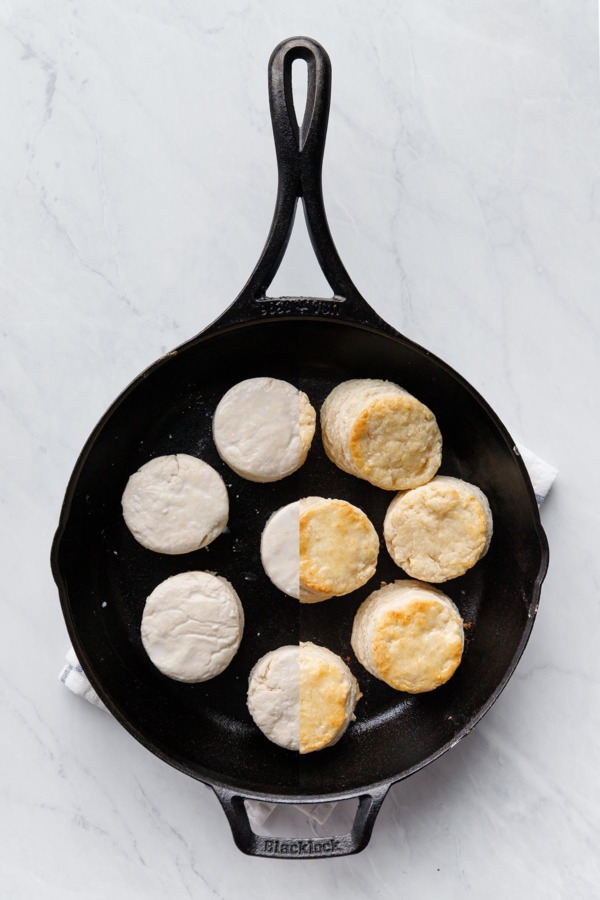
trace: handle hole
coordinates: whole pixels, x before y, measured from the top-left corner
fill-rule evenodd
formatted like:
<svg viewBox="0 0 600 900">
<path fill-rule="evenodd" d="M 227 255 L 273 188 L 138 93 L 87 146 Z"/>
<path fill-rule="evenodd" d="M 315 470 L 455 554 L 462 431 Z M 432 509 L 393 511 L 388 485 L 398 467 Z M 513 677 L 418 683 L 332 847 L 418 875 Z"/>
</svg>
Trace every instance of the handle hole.
<svg viewBox="0 0 600 900">
<path fill-rule="evenodd" d="M 312 247 L 306 224 L 304 215 L 297 214 L 285 256 L 269 288 L 269 295 L 274 296 L 295 296 L 318 297 L 332 299 L 332 290 L 321 269 Z"/>
<path fill-rule="evenodd" d="M 277 804 L 267 818 L 263 819 L 264 804 L 257 804 L 253 801 L 244 801 L 253 832 L 266 837 L 277 837 L 285 839 L 301 839 L 319 837 L 335 837 L 348 833 L 352 828 L 358 806 L 358 799 L 350 799 L 331 804 L 327 803 L 316 805 L 315 812 L 322 820 L 324 812 L 328 814 L 326 820 L 320 823 L 297 807 L 286 804 Z"/>
<path fill-rule="evenodd" d="M 308 69 L 307 60 L 300 58 L 296 58 L 292 63 L 291 69 L 292 91 L 292 96 L 295 116 L 300 132 L 304 121 L 306 113 L 308 87 Z"/>
</svg>

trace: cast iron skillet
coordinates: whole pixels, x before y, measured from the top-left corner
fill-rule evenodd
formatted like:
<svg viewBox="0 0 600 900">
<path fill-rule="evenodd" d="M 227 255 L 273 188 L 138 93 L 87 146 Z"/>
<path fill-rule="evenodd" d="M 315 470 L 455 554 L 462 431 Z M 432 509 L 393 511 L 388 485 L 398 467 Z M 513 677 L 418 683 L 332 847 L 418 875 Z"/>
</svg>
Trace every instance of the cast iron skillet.
<svg viewBox="0 0 600 900">
<path fill-rule="evenodd" d="M 433 761 L 467 734 L 497 698 L 517 664 L 531 631 L 549 556 L 529 476 L 508 432 L 480 395 L 450 367 L 394 330 L 373 311 L 353 285 L 334 247 L 323 207 L 321 171 L 330 102 L 330 58 L 318 43 L 300 36 L 278 45 L 269 62 L 269 95 L 279 172 L 276 208 L 267 243 L 252 276 L 232 306 L 204 332 L 146 369 L 119 397 L 97 425 L 81 453 L 69 483 L 52 552 L 52 566 L 70 636 L 82 666 L 106 706 L 134 737 L 163 760 L 214 788 L 228 818 L 238 847 L 250 855 L 279 857 L 315 857 L 351 854 L 365 848 L 388 787 Z M 469 625 L 465 656 L 455 675 L 442 689 L 416 696 L 396 692 L 369 676 L 354 658 L 349 642 L 353 615 L 360 603 L 379 583 L 403 576 L 382 547 L 377 574 L 360 592 L 305 607 L 278 592 L 263 573 L 259 556 L 260 532 L 273 509 L 308 494 L 346 498 L 366 511 L 381 535 L 384 513 L 393 495 L 337 470 L 325 457 L 318 434 L 304 468 L 276 484 L 254 484 L 237 477 L 218 457 L 211 436 L 211 419 L 218 401 L 228 388 L 242 379 L 266 374 L 288 380 L 306 391 L 317 408 L 335 384 L 356 377 L 385 378 L 401 384 L 435 411 L 444 439 L 442 471 L 480 485 L 491 502 L 495 530 L 489 554 L 469 573 L 444 585 Z M 301 639 L 323 644 L 347 659 L 364 693 L 357 709 L 357 720 L 335 747 L 302 758 L 268 742 L 250 720 L 245 701 L 248 671 L 267 650 Z M 246 612 L 245 634 L 237 657 L 222 675 L 204 684 L 186 685 L 165 678 L 148 662 L 138 631 L 146 596 L 165 577 L 191 569 L 215 571 L 230 579 L 241 596 Z M 206 549 L 184 556 L 166 556 L 147 551 L 134 540 L 123 523 L 120 500 L 129 475 L 152 457 L 177 452 L 196 454 L 218 469 L 230 489 L 230 529 Z M 292 803 L 359 798 L 353 830 L 328 840 L 275 840 L 252 833 L 243 798 Z M 334 294 L 331 299 L 265 297 L 288 243 L 298 198 L 302 200 L 314 251 Z M 291 65 L 299 57 L 308 65 L 308 99 L 303 124 L 298 128 L 292 100 Z"/>
</svg>

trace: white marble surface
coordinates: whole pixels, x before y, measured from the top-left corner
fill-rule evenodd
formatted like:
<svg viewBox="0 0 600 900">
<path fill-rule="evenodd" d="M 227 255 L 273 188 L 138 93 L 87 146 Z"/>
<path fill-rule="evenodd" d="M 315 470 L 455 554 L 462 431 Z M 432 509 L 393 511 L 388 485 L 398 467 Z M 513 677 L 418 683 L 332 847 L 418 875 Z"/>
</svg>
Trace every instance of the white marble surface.
<svg viewBox="0 0 600 900">
<path fill-rule="evenodd" d="M 1 3 L 0 44 L 0 288 L 2 299 L 1 416 L 3 621 L 0 631 L 0 679 L 3 701 L 0 734 L 0 894 L 8 898 L 169 898 L 381 897 L 596 898 L 599 892 L 600 754 L 598 670 L 600 555 L 597 475 L 600 411 L 597 386 L 600 331 L 600 137 L 597 10 L 592 0 L 361 1 L 127 0 L 105 3 L 25 0 Z M 103 713 L 68 694 L 55 680 L 68 642 L 47 560 L 66 482 L 82 443 L 103 411 L 141 368 L 206 325 L 235 296 L 258 256 L 271 216 L 276 181 L 265 85 L 266 60 L 280 38 L 306 32 L 326 45 L 334 64 L 334 96 L 325 170 L 325 190 L 333 234 L 359 288 L 384 317 L 450 362 L 478 387 L 516 435 L 561 471 L 543 515 L 553 554 L 537 622 L 520 667 L 499 702 L 470 737 L 434 765 L 392 790 L 380 815 L 370 847 L 358 857 L 296 864 L 248 859 L 235 849 L 224 817 L 213 794 L 155 759 Z M 321 289 L 306 240 L 295 238 L 276 285 L 283 294 Z"/>
</svg>

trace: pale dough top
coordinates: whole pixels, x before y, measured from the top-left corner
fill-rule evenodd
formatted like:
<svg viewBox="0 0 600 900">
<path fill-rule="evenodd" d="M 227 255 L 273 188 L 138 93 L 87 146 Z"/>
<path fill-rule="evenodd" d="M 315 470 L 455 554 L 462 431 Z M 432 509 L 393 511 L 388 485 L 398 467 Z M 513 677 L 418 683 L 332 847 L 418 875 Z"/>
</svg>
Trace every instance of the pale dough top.
<svg viewBox="0 0 600 900">
<path fill-rule="evenodd" d="M 298 751 L 300 738 L 300 685 L 299 648 L 295 645 L 286 645 L 271 651 L 259 659 L 250 673 L 248 695 L 248 707 L 253 719 L 262 732 L 273 742 L 286 749 Z"/>
<path fill-rule="evenodd" d="M 174 555 L 191 552 L 208 545 L 220 534 L 227 525 L 229 509 L 227 489 L 220 475 L 209 465 L 200 459 L 184 454 L 155 457 L 144 465 L 129 478 L 122 499 L 123 516 L 128 527 L 138 542 L 152 551 Z"/>
<path fill-rule="evenodd" d="M 299 568 L 300 562 L 299 529 L 300 507 L 302 501 L 294 501 L 276 511 L 269 519 L 264 529 L 261 541 L 261 559 L 266 572 L 271 581 L 283 592 L 294 599 L 300 599 Z"/>
<path fill-rule="evenodd" d="M 165 675 L 179 681 L 192 683 L 209 680 L 222 672 L 232 660 L 239 647 L 244 627 L 243 608 L 236 592 L 227 580 L 207 572 L 191 571 L 172 576 L 157 586 L 147 599 L 142 618 L 141 629 L 142 642 L 152 662 Z"/>
<path fill-rule="evenodd" d="M 259 377 L 242 381 L 231 388 L 219 402 L 213 418 L 213 435 L 219 455 L 235 472 L 249 480 L 260 482 L 276 481 L 292 473 L 303 464 L 314 435 L 316 415 L 306 395 L 287 382 L 270 377 Z"/>
</svg>

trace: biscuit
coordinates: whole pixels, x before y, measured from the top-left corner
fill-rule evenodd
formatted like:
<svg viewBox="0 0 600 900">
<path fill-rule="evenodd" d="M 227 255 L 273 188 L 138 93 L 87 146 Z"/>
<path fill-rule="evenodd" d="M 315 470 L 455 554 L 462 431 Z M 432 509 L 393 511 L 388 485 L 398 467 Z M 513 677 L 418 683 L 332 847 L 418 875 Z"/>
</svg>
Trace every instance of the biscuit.
<svg viewBox="0 0 600 900">
<path fill-rule="evenodd" d="M 363 586 L 375 573 L 379 549 L 379 540 L 373 525 L 363 511 L 344 500 L 315 497 L 309 497 L 300 501 L 299 529 L 299 562 L 300 602 L 313 603 L 335 596 L 345 595 Z"/>
<path fill-rule="evenodd" d="M 450 598 L 432 586 L 413 580 L 405 580 L 391 583 L 372 593 L 360 606 L 354 620 L 351 643 L 357 658 L 370 674 L 397 690 L 412 693 L 420 693 L 432 690 L 445 683 L 453 675 L 461 660 L 464 646 L 464 629 L 460 613 Z"/>
<path fill-rule="evenodd" d="M 298 751 L 300 738 L 300 681 L 299 648 L 294 645 L 288 645 L 269 652 L 259 659 L 250 672 L 247 699 L 248 709 L 256 725 L 270 741 L 286 749 Z"/>
<path fill-rule="evenodd" d="M 300 558 L 299 535 L 300 507 L 302 501 L 295 501 L 275 511 L 268 520 L 263 531 L 261 539 L 261 560 L 265 571 L 272 583 L 280 590 L 292 598 L 300 599 Z"/>
<path fill-rule="evenodd" d="M 213 417 L 213 436 L 219 456 L 240 476 L 253 482 L 271 482 L 279 480 L 291 474 L 303 465 L 311 445 L 315 430 L 316 414 L 306 394 L 287 382 L 270 377 L 256 377 L 237 383 L 220 400 Z"/>
<path fill-rule="evenodd" d="M 358 508 L 343 500 L 309 497 L 289 504 L 276 511 L 267 522 L 261 540 L 261 558 L 266 574 L 279 589 L 303 603 L 313 603 L 352 592 L 363 585 L 375 572 L 379 548 L 379 539 L 368 517 Z"/>
<path fill-rule="evenodd" d="M 142 643 L 153 664 L 165 675 L 177 681 L 192 683 L 207 681 L 220 674 L 228 666 L 238 650 L 244 627 L 244 612 L 239 598 L 233 587 L 226 579 L 207 572 L 191 571 L 173 576 L 160 583 L 147 598 L 142 617 L 141 630 Z"/>
<path fill-rule="evenodd" d="M 299 661 L 300 665 L 300 753 L 304 754 L 332 746 L 343 736 L 350 722 L 354 720 L 354 710 L 358 701 L 362 695 L 357 681 L 348 667 L 340 657 L 325 647 L 308 642 L 300 643 Z"/>
<path fill-rule="evenodd" d="M 431 410 L 405 390 L 392 382 L 374 379 L 353 379 L 340 384 L 331 391 L 321 408 L 321 423 L 324 448 L 329 458 L 341 469 L 385 490 L 404 490 L 424 484 L 434 476 L 441 463 L 442 438 L 434 415 Z"/>
<path fill-rule="evenodd" d="M 489 547 L 493 529 L 492 514 L 486 497 L 479 488 L 460 479 L 447 476 L 436 476 L 426 485 L 399 493 L 389 506 L 384 523 L 384 536 L 388 550 L 394 561 L 412 578 L 435 583 L 441 583 L 464 574 L 484 556 Z"/>
<path fill-rule="evenodd" d="M 266 654 L 256 663 L 250 675 L 248 694 L 248 708 L 255 723 L 267 738 L 280 746 L 306 754 L 331 746 L 339 740 L 354 717 L 354 709 L 361 695 L 357 681 L 341 658 L 326 648 L 304 641 L 299 646 L 285 646 Z"/>
<path fill-rule="evenodd" d="M 178 454 L 153 458 L 129 478 L 121 500 L 125 523 L 137 541 L 149 550 L 170 555 L 184 554 L 205 547 L 221 534 L 227 525 L 229 509 L 227 489 L 221 477 L 211 466 L 199 459 L 185 454 Z"/>
</svg>

